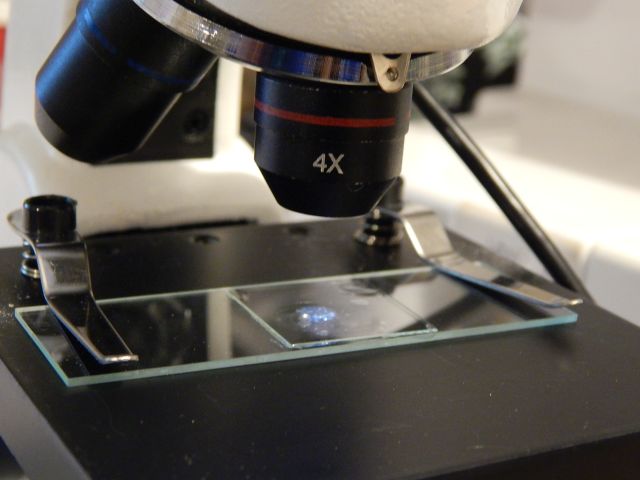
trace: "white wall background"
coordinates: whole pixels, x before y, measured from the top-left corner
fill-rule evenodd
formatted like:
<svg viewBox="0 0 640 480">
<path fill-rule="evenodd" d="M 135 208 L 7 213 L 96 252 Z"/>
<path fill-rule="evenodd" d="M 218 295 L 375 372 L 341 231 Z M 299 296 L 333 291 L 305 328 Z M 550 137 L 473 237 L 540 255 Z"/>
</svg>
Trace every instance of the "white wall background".
<svg viewBox="0 0 640 480">
<path fill-rule="evenodd" d="M 3 130 L 17 123 L 36 125 L 33 118 L 34 106 L 35 75 L 66 28 L 70 24 L 77 0 L 11 0 L 5 60 L 2 99 L 2 109 L 0 120 Z"/>
<path fill-rule="evenodd" d="M 528 29 L 527 54 L 521 79 L 523 87 L 640 118 L 640 3 L 636 0 L 526 0 L 525 6 L 531 18 Z"/>
</svg>

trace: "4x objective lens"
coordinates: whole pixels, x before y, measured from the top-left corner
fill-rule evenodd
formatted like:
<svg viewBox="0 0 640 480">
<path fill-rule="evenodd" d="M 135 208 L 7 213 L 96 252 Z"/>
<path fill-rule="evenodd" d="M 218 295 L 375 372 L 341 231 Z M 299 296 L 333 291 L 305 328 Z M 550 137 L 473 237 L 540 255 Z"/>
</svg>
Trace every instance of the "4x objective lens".
<svg viewBox="0 0 640 480">
<path fill-rule="evenodd" d="M 371 210 L 400 174 L 404 140 L 409 125 L 412 87 L 408 85 L 398 93 L 386 93 L 377 87 L 359 87 L 328 84 L 260 74 L 257 83 L 255 105 L 255 118 L 257 125 L 255 148 L 255 159 L 275 197 L 282 206 L 292 210 L 308 214 L 333 217 L 354 216 L 364 214 Z"/>
</svg>

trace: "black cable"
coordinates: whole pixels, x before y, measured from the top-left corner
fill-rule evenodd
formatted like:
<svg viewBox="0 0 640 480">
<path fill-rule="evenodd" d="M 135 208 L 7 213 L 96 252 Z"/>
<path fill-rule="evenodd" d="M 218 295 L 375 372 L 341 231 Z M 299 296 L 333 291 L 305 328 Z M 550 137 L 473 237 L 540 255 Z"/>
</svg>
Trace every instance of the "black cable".
<svg viewBox="0 0 640 480">
<path fill-rule="evenodd" d="M 490 195 L 511 223 L 557 283 L 576 292 L 586 300 L 593 300 L 583 283 L 551 240 L 480 148 L 449 112 L 439 104 L 424 86 L 416 83 L 413 92 L 413 101 L 420 111 L 433 125 L 463 161 Z"/>
</svg>

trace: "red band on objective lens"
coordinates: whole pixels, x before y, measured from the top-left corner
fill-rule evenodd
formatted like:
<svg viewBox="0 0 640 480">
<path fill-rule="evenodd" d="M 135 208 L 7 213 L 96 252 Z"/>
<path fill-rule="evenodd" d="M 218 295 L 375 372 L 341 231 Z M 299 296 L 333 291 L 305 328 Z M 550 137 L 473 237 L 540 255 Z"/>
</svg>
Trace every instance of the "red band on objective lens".
<svg viewBox="0 0 640 480">
<path fill-rule="evenodd" d="M 348 118 L 325 116 L 320 116 L 309 114 L 305 114 L 277 108 L 266 104 L 256 99 L 255 102 L 255 108 L 268 115 L 291 121 L 313 125 L 332 127 L 355 128 L 376 128 L 391 127 L 396 124 L 396 117 L 374 118 Z"/>
</svg>

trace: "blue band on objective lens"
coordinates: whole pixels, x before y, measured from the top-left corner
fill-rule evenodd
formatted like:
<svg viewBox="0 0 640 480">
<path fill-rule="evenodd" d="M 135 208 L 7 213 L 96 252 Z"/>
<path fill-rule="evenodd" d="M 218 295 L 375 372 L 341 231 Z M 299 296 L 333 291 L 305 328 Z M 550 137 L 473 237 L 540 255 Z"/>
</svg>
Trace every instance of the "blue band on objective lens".
<svg viewBox="0 0 640 480">
<path fill-rule="evenodd" d="M 169 85 L 176 86 L 189 86 L 193 84 L 195 80 L 188 80 L 176 77 L 165 75 L 136 61 L 121 54 L 118 50 L 116 46 L 112 44 L 104 33 L 100 29 L 91 16 L 88 8 L 82 8 L 82 19 L 87 28 L 103 48 L 115 57 L 121 57 L 129 68 L 145 76 Z"/>
</svg>

